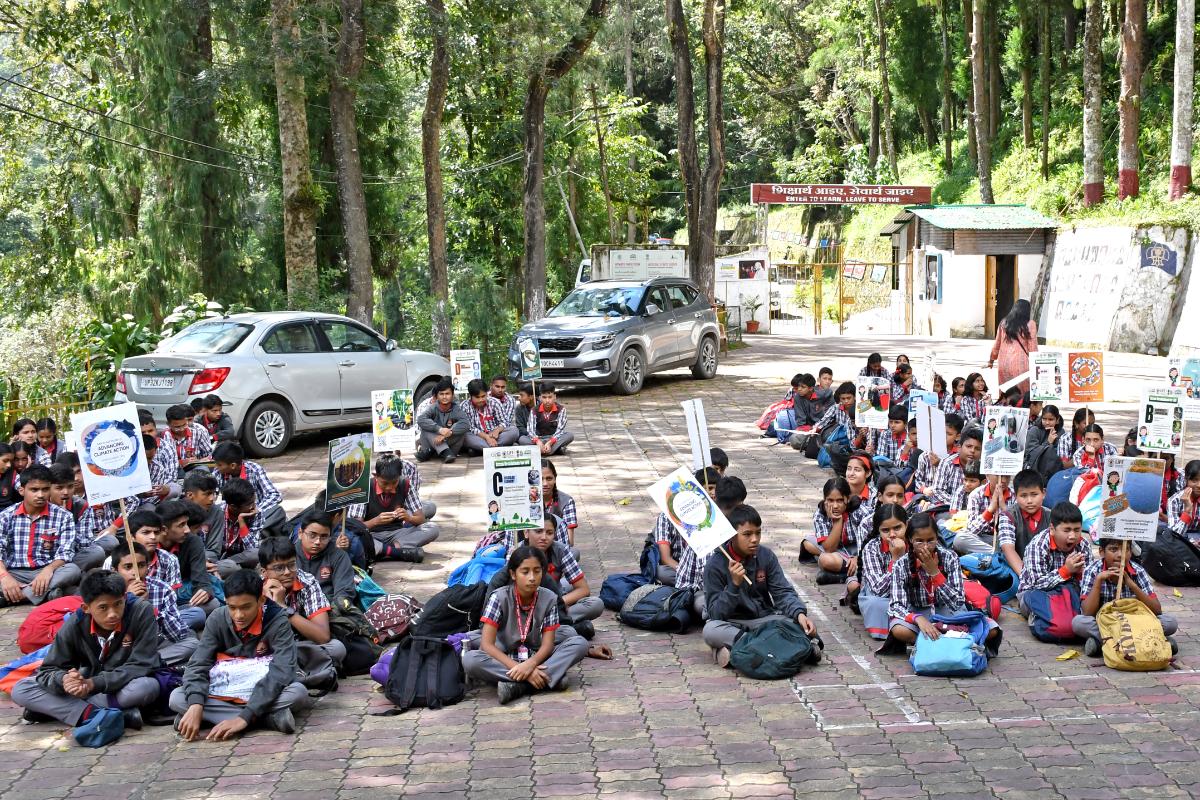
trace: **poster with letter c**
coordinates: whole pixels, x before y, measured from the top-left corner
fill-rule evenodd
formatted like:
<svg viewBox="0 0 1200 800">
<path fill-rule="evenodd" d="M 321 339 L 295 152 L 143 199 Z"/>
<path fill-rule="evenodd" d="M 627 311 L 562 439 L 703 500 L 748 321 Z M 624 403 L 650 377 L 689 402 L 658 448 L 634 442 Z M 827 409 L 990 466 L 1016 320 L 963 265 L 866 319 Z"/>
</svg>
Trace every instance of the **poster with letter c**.
<svg viewBox="0 0 1200 800">
<path fill-rule="evenodd" d="M 70 415 L 72 430 L 78 434 L 78 454 L 88 502 L 92 506 L 150 491 L 152 487 L 136 403 L 126 403 Z"/>
<path fill-rule="evenodd" d="M 679 532 L 698 558 L 703 559 L 733 537 L 736 533 L 703 486 L 686 467 L 681 467 L 647 488 L 647 492 Z"/>
<path fill-rule="evenodd" d="M 541 477 L 541 453 L 537 446 L 513 446 L 485 449 L 483 474 L 485 479 L 484 499 L 488 516 L 488 531 L 523 530 L 543 527 L 543 511 Z"/>
<path fill-rule="evenodd" d="M 455 392 L 464 396 L 467 392 L 467 384 L 473 379 L 482 379 L 482 372 L 480 350 L 476 349 L 452 350 L 450 354 L 451 376 Z"/>
<path fill-rule="evenodd" d="M 1143 389 L 1137 422 L 1137 445 L 1140 450 L 1182 455 L 1184 412 L 1183 406 L 1185 394 L 1183 388 L 1162 387 L 1151 389 Z"/>
</svg>

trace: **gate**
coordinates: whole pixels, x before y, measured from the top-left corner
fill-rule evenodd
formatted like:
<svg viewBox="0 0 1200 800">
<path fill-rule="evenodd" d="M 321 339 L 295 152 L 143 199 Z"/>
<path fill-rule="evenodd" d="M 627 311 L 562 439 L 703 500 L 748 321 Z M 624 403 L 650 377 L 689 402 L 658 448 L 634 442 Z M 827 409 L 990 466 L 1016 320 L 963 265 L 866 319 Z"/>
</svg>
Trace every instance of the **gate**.
<svg viewBox="0 0 1200 800">
<path fill-rule="evenodd" d="M 821 334 L 829 326 L 836 325 L 838 334 L 845 333 L 848 321 L 853 329 L 860 325 L 874 333 L 903 333 L 903 312 L 896 300 L 899 275 L 905 264 L 889 261 L 865 261 L 843 257 L 843 250 L 830 248 L 818 253 L 829 258 L 812 262 L 777 262 L 772 267 L 771 305 L 772 331 Z"/>
</svg>

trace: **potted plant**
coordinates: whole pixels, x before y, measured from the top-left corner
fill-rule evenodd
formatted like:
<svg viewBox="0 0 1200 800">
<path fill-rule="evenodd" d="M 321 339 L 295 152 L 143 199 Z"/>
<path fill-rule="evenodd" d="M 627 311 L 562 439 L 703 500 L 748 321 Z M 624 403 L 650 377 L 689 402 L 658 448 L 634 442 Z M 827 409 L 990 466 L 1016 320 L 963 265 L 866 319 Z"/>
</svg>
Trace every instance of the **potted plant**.
<svg viewBox="0 0 1200 800">
<path fill-rule="evenodd" d="M 761 299 L 756 295 L 751 295 L 743 298 L 742 304 L 749 314 L 750 319 L 746 321 L 746 327 L 747 333 L 752 334 L 757 333 L 760 323 L 755 318 L 757 310 L 761 308 L 763 304 Z"/>
</svg>

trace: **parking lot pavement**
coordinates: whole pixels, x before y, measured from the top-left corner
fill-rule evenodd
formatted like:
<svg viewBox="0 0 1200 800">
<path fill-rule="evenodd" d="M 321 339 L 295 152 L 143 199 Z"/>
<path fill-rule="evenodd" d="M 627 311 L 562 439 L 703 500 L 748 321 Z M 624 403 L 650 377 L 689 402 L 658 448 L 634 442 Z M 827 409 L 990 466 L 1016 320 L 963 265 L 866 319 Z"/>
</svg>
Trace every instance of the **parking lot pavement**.
<svg viewBox="0 0 1200 800">
<path fill-rule="evenodd" d="M 631 572 L 657 513 L 644 487 L 691 458 L 679 401 L 703 397 L 713 445 L 724 448 L 764 519 L 764 544 L 773 549 L 802 593 L 827 645 L 825 661 L 788 681 L 758 682 L 716 667 L 696 628 L 678 637 L 623 628 L 609 611 L 597 621 L 596 643 L 612 647 L 613 661 L 586 660 L 572 672 L 570 690 L 499 706 L 491 689 L 472 691 L 461 704 L 438 711 L 414 710 L 399 716 L 372 716 L 390 707 L 368 678 L 349 679 L 302 715 L 296 736 L 256 731 L 234 742 L 183 744 L 169 728 L 146 728 L 97 751 L 76 747 L 60 725 L 24 725 L 10 701 L 0 702 L 0 795 L 4 798 L 205 798 L 222 796 L 307 798 L 462 797 L 483 800 L 530 797 L 685 798 L 765 797 L 874 798 L 992 796 L 1108 798 L 1170 797 L 1200 794 L 1200 710 L 1200 643 L 1195 636 L 1200 589 L 1160 590 L 1165 611 L 1180 619 L 1178 669 L 1157 673 L 1118 673 L 1087 657 L 1055 661 L 1068 647 L 1037 643 L 1016 615 L 1004 613 L 1005 643 L 985 674 L 969 679 L 915 678 L 906 658 L 877 656 L 857 617 L 838 605 L 841 586 L 814 586 L 812 565 L 799 566 L 795 555 L 827 473 L 789 448 L 769 445 L 752 425 L 765 405 L 781 397 L 789 375 L 830 363 L 838 377 L 851 377 L 869 349 L 917 351 L 917 345 L 881 346 L 797 337 L 762 337 L 726 359 L 716 380 L 697 383 L 685 370 L 651 378 L 640 395 L 622 399 L 594 389 L 563 392 L 577 437 L 567 456 L 556 458 L 560 486 L 577 500 L 582 564 L 594 594 L 607 574 Z M 441 534 L 422 564 L 378 564 L 374 576 L 387 590 L 427 598 L 441 588 L 449 571 L 467 558 L 485 529 L 480 458 L 422 465 L 423 495 L 437 502 Z M 323 481 L 324 443 L 312 440 L 266 465 L 294 514 Z M 15 635 L 28 607 L 0 610 L 0 659 L 16 657 Z M 1119 434 L 1133 423 L 1132 407 L 1106 406 L 1097 417 Z M 967 343 L 962 364 L 972 363 L 986 345 Z"/>
</svg>

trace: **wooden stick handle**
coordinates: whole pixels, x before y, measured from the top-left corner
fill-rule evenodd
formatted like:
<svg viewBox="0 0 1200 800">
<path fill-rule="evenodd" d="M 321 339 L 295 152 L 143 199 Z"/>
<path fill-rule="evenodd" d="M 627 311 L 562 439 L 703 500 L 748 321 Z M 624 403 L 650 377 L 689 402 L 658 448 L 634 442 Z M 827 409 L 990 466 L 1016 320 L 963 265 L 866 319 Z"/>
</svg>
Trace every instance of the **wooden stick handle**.
<svg viewBox="0 0 1200 800">
<path fill-rule="evenodd" d="M 718 546 L 718 549 L 725 555 L 728 560 L 730 564 L 734 563 L 734 560 L 730 554 L 725 550 L 724 546 Z"/>
<path fill-rule="evenodd" d="M 1120 600 L 1123 588 L 1123 584 L 1126 572 L 1126 562 L 1128 550 L 1128 542 L 1124 542 L 1122 548 L 1122 554 L 1119 577 L 1116 591 L 1115 600 Z"/>
<path fill-rule="evenodd" d="M 134 551 L 134 541 L 132 532 L 130 527 L 124 498 L 119 498 L 119 502 L 122 522 L 125 532 L 126 540 L 130 555 L 132 556 Z"/>
</svg>

